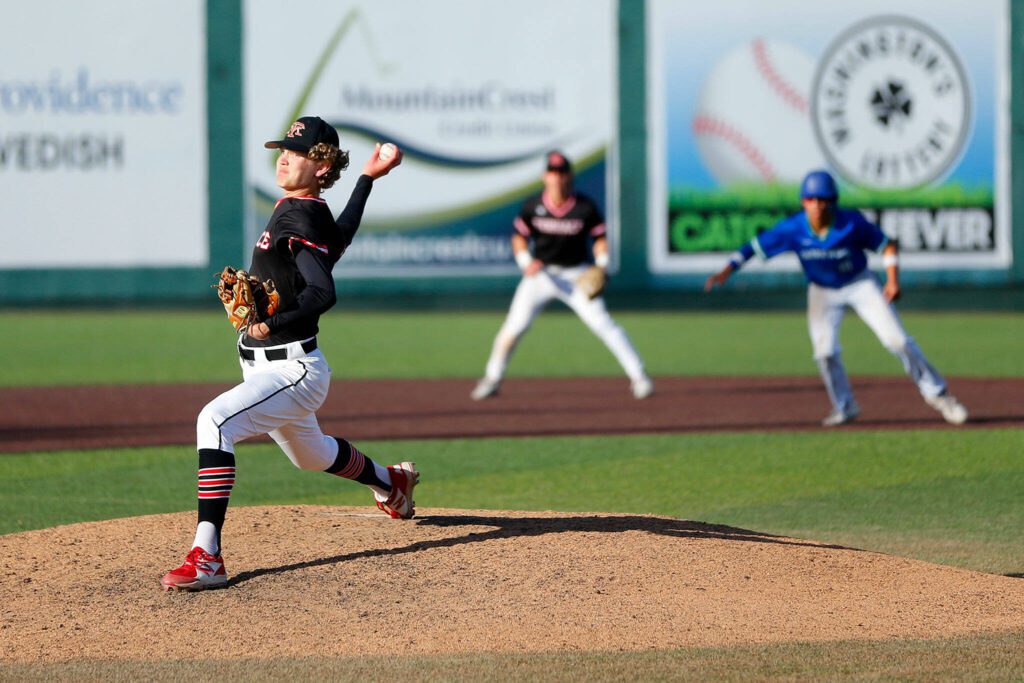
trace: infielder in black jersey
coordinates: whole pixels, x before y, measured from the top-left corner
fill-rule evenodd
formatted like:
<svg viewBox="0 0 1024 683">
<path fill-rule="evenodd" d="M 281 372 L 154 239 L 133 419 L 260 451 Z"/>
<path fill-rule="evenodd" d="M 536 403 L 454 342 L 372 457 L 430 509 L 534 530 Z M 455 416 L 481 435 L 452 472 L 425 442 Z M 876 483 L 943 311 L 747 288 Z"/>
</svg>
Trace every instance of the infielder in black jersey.
<svg viewBox="0 0 1024 683">
<path fill-rule="evenodd" d="M 194 542 L 183 564 L 162 577 L 164 589 L 198 590 L 226 586 L 227 577 L 221 552 L 221 532 L 235 478 L 235 443 L 268 432 L 297 468 L 322 471 L 365 484 L 372 489 L 379 508 L 393 518 L 409 519 L 414 515 L 413 490 L 420 476 L 410 461 L 383 468 L 344 439 L 322 434 L 315 413 L 327 396 L 331 372 L 317 342 L 318 318 L 336 303 L 332 268 L 350 244 L 358 228 L 374 180 L 385 175 L 401 162 L 401 152 L 389 145 L 383 159 L 379 143 L 364 167 L 347 205 L 336 221 L 320 194 L 334 184 L 349 164 L 348 153 L 340 150 L 337 130 L 318 117 L 303 117 L 294 122 L 283 139 L 265 143 L 265 147 L 279 150 L 275 179 L 284 192 L 253 251 L 250 273 L 261 280 L 272 279 L 280 295 L 279 312 L 265 321 L 251 326 L 239 337 L 237 351 L 245 381 L 211 401 L 199 414 L 197 423 L 198 471 L 198 522 Z"/>
<path fill-rule="evenodd" d="M 604 217 L 592 199 L 573 190 L 573 172 L 569 159 L 559 151 L 548 152 L 543 193 L 526 201 L 514 223 L 512 246 L 516 261 L 523 273 L 504 323 L 494 341 L 484 376 L 471 392 L 471 399 L 482 400 L 497 395 L 511 355 L 523 334 L 528 330 L 534 319 L 550 301 L 557 298 L 571 308 L 611 351 L 631 381 L 631 391 L 636 399 L 645 399 L 653 393 L 653 383 L 645 372 L 641 359 L 623 329 L 610 316 L 601 296 L 591 299 L 576 286 L 577 278 L 591 265 L 591 252 L 596 266 L 607 268 L 609 258 Z"/>
</svg>

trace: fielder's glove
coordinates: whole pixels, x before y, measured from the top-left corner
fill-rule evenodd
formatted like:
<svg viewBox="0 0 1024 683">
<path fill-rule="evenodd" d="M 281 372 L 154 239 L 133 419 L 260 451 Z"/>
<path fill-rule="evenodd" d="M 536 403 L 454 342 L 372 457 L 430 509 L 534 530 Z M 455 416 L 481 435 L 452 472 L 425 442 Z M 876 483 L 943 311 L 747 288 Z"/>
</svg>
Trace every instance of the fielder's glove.
<svg viewBox="0 0 1024 683">
<path fill-rule="evenodd" d="M 221 273 L 215 274 L 219 281 L 211 286 L 217 289 L 219 297 L 225 308 L 230 323 L 238 333 L 249 326 L 265 320 L 275 313 L 279 305 L 280 297 L 272 280 L 261 281 L 247 272 L 226 266 Z"/>
<path fill-rule="evenodd" d="M 594 299 L 602 294 L 607 284 L 607 275 L 605 269 L 595 265 L 586 269 L 579 277 L 576 282 L 576 286 L 586 295 L 588 299 Z"/>
</svg>

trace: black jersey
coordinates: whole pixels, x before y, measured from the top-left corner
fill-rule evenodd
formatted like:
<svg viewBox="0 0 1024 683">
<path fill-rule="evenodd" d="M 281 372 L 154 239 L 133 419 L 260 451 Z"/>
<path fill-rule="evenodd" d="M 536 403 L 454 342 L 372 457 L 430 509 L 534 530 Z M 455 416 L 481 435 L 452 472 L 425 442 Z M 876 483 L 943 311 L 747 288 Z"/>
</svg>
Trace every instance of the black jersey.
<svg viewBox="0 0 1024 683">
<path fill-rule="evenodd" d="M 532 241 L 531 254 L 537 259 L 547 264 L 566 266 L 573 266 L 590 261 L 590 240 L 606 235 L 605 220 L 595 203 L 583 193 L 572 193 L 566 201 L 556 207 L 543 193 L 526 201 L 514 222 L 514 227 L 519 234 Z"/>
<path fill-rule="evenodd" d="M 254 247 L 250 272 L 261 280 L 272 279 L 280 295 L 279 311 L 265 322 L 272 330 L 267 340 L 256 340 L 246 336 L 244 342 L 248 346 L 274 346 L 310 338 L 317 334 L 319 317 L 333 306 L 336 301 L 332 269 L 352 240 L 359 225 L 372 180 L 366 175 L 360 177 L 344 212 L 336 221 L 324 199 L 311 197 L 287 198 L 279 200 L 265 230 Z"/>
</svg>

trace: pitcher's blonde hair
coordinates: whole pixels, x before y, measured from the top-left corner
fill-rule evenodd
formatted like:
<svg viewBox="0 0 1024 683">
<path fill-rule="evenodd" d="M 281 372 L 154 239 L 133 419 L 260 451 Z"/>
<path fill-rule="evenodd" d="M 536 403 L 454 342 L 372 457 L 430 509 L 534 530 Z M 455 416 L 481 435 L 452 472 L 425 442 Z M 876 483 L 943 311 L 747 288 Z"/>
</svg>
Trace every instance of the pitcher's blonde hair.
<svg viewBox="0 0 1024 683">
<path fill-rule="evenodd" d="M 332 187 L 349 164 L 349 153 L 327 143 L 321 142 L 313 146 L 307 154 L 308 158 L 315 161 L 331 161 L 330 171 L 318 178 L 320 189 L 325 190 Z"/>
</svg>

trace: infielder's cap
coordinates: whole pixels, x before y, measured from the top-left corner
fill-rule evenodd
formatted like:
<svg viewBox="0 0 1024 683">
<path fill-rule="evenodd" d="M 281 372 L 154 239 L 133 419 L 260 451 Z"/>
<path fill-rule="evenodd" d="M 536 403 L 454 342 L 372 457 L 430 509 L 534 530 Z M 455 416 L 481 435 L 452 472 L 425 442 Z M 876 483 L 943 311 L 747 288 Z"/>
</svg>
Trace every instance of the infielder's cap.
<svg viewBox="0 0 1024 683">
<path fill-rule="evenodd" d="M 282 140 L 265 142 L 265 148 L 282 148 L 304 153 L 308 152 L 312 147 L 321 142 L 330 144 L 335 147 L 339 147 L 339 137 L 337 131 L 329 124 L 321 118 L 312 116 L 300 117 L 293 123 Z"/>
<path fill-rule="evenodd" d="M 832 176 L 827 172 L 823 170 L 809 172 L 805 177 L 801 186 L 801 198 L 804 199 L 816 198 L 828 200 L 837 200 L 839 195 L 837 186 Z"/>
<path fill-rule="evenodd" d="M 547 165 L 546 167 L 548 171 L 554 171 L 564 173 L 572 173 L 572 168 L 571 163 L 567 157 L 561 152 L 557 150 L 552 150 L 547 155 Z"/>
</svg>

